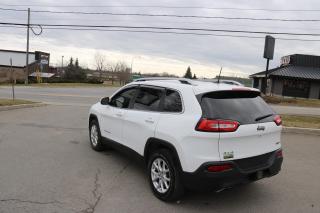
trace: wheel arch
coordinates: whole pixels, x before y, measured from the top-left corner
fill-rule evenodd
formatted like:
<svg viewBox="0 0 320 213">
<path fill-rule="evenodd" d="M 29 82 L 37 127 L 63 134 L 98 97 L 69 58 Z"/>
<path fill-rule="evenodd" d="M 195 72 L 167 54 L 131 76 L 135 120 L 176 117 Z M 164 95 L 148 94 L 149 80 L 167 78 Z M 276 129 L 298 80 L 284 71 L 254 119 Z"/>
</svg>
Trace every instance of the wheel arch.
<svg viewBox="0 0 320 213">
<path fill-rule="evenodd" d="M 96 120 L 99 124 L 99 121 L 97 115 L 96 115 L 92 113 L 89 115 L 89 127 L 91 122 L 91 121 Z"/>
<path fill-rule="evenodd" d="M 182 168 L 179 156 L 177 151 L 173 144 L 167 141 L 160 139 L 152 137 L 147 140 L 146 145 L 144 151 L 144 158 L 147 165 L 148 161 L 148 160 L 150 156 L 155 150 L 162 149 L 167 149 L 172 152 L 173 156 L 173 158 L 180 171 L 182 171 Z"/>
</svg>

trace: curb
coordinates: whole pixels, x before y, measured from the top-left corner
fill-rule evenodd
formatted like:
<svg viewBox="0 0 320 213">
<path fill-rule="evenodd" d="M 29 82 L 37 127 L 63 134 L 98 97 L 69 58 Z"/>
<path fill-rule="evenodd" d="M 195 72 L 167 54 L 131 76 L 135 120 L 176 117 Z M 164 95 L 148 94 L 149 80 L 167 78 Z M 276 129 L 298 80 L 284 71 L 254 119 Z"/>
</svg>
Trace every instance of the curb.
<svg viewBox="0 0 320 213">
<path fill-rule="evenodd" d="M 320 135 L 320 129 L 307 128 L 291 127 L 283 127 L 283 128 L 282 132 L 285 133 L 289 133 L 302 134 L 319 135 Z"/>
<path fill-rule="evenodd" d="M 45 106 L 48 104 L 40 103 L 35 103 L 33 104 L 23 104 L 17 105 L 5 106 L 1 106 L 0 108 L 0 112 L 3 111 L 13 110 L 18 109 L 28 108 L 37 107 Z"/>
</svg>

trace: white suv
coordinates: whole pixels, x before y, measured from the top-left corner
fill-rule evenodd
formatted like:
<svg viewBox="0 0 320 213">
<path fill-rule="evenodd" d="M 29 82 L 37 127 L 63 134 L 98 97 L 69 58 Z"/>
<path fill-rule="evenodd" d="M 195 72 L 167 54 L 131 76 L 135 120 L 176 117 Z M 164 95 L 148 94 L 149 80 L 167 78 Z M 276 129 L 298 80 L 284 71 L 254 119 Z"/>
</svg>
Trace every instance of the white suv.
<svg viewBox="0 0 320 213">
<path fill-rule="evenodd" d="M 280 140 L 281 130 L 281 118 L 263 101 L 258 90 L 226 84 L 218 84 L 182 79 L 142 79 L 126 85 L 113 94 L 110 98 L 106 97 L 91 107 L 89 115 L 89 126 L 91 146 L 95 151 L 100 151 L 109 146 L 120 148 L 134 154 L 146 162 L 148 175 L 153 193 L 161 200 L 170 201 L 178 199 L 183 193 L 185 188 L 190 189 L 211 189 L 218 190 L 230 187 L 237 184 L 246 183 L 277 174 L 280 170 L 283 159 Z"/>
</svg>

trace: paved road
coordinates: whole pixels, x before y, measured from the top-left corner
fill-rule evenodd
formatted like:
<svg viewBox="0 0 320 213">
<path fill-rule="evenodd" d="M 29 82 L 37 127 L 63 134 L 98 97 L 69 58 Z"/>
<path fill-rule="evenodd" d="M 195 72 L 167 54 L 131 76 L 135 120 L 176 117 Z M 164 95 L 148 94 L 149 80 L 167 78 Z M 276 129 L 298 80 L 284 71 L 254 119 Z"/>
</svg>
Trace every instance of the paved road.
<svg viewBox="0 0 320 213">
<path fill-rule="evenodd" d="M 320 107 L 316 108 L 317 107 L 303 107 L 287 106 L 271 105 L 271 106 L 277 113 L 281 114 L 298 115 L 306 115 L 310 116 L 313 115 L 320 116 Z"/>
<path fill-rule="evenodd" d="M 58 105 L 64 105 L 85 106 L 89 106 L 95 103 L 101 99 L 101 97 L 109 96 L 119 88 L 111 87 L 92 87 L 85 88 L 87 87 L 71 88 L 50 88 L 17 86 L 15 89 L 15 93 L 17 98 L 22 99 L 43 102 Z M 0 87 L 0 97 L 5 98 L 10 98 L 12 94 L 11 87 L 4 86 Z"/>
<path fill-rule="evenodd" d="M 119 88 L 113 88 L 109 87 L 101 88 L 100 87 L 94 88 L 42 88 L 34 87 L 16 86 L 16 97 L 22 99 L 37 101 L 58 105 L 88 106 L 92 105 L 92 104 L 97 102 L 102 97 L 110 95 Z M 299 107 L 283 106 L 277 106 L 273 105 L 274 110 L 281 114 L 287 114 L 310 115 L 316 115 L 320 116 L 320 108 Z M 0 86 L 0 98 L 11 98 L 11 87 Z"/>
<path fill-rule="evenodd" d="M 149 188 L 144 170 L 142 166 L 121 154 L 115 151 L 95 152 L 90 148 L 87 129 L 87 106 L 68 106 L 48 105 L 48 106 L 0 112 L 0 213 L 18 213 L 22 212 L 39 213 L 100 212 L 116 213 L 135 212 L 141 213 L 158 212 L 280 212 L 320 212 L 320 172 L 319 168 L 320 160 L 320 149 L 319 136 L 292 134 L 283 134 L 282 138 L 285 158 L 283 169 L 279 175 L 248 185 L 238 187 L 218 193 L 189 193 L 178 203 L 167 204 L 160 201 L 153 196 Z"/>
</svg>

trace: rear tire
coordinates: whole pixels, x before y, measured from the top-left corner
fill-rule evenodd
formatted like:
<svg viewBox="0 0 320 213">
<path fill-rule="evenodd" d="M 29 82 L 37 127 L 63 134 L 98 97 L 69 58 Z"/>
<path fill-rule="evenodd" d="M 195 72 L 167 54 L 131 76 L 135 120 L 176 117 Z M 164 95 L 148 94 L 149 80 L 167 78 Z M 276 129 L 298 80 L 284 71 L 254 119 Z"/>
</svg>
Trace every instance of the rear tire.
<svg viewBox="0 0 320 213">
<path fill-rule="evenodd" d="M 89 135 L 91 147 L 96 151 L 103 151 L 105 148 L 103 144 L 98 121 L 94 119 L 94 120 L 91 121 L 89 127 Z"/>
<path fill-rule="evenodd" d="M 154 152 L 151 156 L 148 161 L 148 176 L 151 188 L 153 192 L 156 197 L 163 201 L 175 201 L 181 198 L 184 193 L 184 188 L 180 176 L 180 172 L 177 165 L 176 165 L 172 154 L 169 150 L 165 149 L 161 149 Z"/>
</svg>

